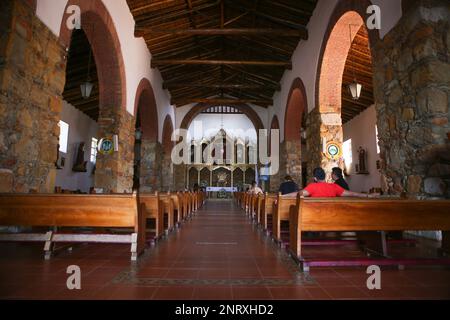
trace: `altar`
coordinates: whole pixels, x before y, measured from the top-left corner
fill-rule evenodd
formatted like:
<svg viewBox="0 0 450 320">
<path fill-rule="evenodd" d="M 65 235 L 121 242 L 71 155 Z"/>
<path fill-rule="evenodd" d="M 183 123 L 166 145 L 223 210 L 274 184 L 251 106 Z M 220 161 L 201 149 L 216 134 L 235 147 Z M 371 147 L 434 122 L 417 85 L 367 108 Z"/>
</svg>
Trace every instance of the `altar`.
<svg viewBox="0 0 450 320">
<path fill-rule="evenodd" d="M 206 189 L 209 198 L 218 199 L 229 199 L 233 197 L 233 192 L 237 192 L 239 188 L 235 187 L 206 187 Z"/>
<path fill-rule="evenodd" d="M 236 192 L 238 191 L 237 187 L 207 187 L 206 190 L 208 192 L 228 192 L 226 193 Z"/>
</svg>

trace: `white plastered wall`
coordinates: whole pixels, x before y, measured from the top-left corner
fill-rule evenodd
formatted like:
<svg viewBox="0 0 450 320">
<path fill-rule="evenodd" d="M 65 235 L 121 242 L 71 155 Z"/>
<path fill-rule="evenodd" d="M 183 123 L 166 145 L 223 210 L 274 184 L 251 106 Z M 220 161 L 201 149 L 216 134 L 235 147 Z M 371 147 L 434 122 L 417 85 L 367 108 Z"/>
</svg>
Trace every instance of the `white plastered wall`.
<svg viewBox="0 0 450 320">
<path fill-rule="evenodd" d="M 306 92 L 309 112 L 315 108 L 315 90 L 319 60 L 323 39 L 329 23 L 332 14 L 339 0 L 319 0 L 319 1 L 307 27 L 309 34 L 308 40 L 300 42 L 295 51 L 292 57 L 292 70 L 285 72 L 281 80 L 281 90 L 274 95 L 274 105 L 270 112 L 269 117 L 270 121 L 276 113 L 280 123 L 280 130 L 281 140 L 284 141 L 284 134 L 285 112 L 289 93 L 293 82 L 295 78 L 299 77 L 304 84 Z M 372 3 L 379 6 L 381 10 L 381 24 L 380 37 L 384 37 L 397 23 L 401 17 L 402 13 L 401 6 L 401 0 L 372 0 Z M 369 15 L 363 18 L 366 20 Z"/>
<path fill-rule="evenodd" d="M 102 0 L 112 19 L 120 42 L 125 69 L 126 83 L 126 109 L 130 114 L 134 114 L 135 97 L 138 85 L 143 78 L 147 78 L 151 83 L 154 93 L 158 112 L 159 128 L 159 139 L 161 142 L 162 137 L 163 123 L 168 114 L 172 119 L 175 124 L 175 113 L 173 108 L 170 103 L 170 96 L 168 92 L 162 88 L 162 79 L 158 69 L 152 69 L 150 64 L 151 56 L 143 38 L 134 38 L 134 32 L 135 22 L 127 4 L 126 0 Z M 58 37 L 62 20 L 68 0 L 37 0 L 37 7 L 36 14 L 49 29 Z"/>
</svg>

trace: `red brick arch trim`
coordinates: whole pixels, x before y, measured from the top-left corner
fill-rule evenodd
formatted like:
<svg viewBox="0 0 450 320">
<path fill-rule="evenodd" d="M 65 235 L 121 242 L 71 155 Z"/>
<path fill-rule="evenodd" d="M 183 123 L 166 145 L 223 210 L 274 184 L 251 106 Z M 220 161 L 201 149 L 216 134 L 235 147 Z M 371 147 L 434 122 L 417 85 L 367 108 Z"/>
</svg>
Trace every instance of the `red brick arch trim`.
<svg viewBox="0 0 450 320">
<path fill-rule="evenodd" d="M 319 58 L 319 63 L 317 71 L 315 96 L 316 100 L 316 106 L 321 111 L 325 111 L 340 112 L 341 105 L 342 75 L 345 67 L 345 63 L 350 47 L 349 32 L 349 24 L 355 24 L 361 26 L 365 23 L 368 16 L 366 12 L 368 7 L 372 4 L 370 0 L 339 0 L 331 17 L 327 29 L 325 33 Z M 369 43 L 372 50 L 380 39 L 378 30 L 368 30 L 369 36 Z M 358 30 L 355 25 L 352 30 L 354 35 Z"/>
<path fill-rule="evenodd" d="M 79 6 L 81 10 L 81 26 L 85 33 L 91 46 L 96 63 L 99 81 L 99 91 L 100 95 L 99 100 L 101 115 L 103 110 L 108 110 L 112 108 L 117 111 L 119 108 L 126 109 L 126 81 L 124 65 L 120 42 L 112 19 L 109 13 L 101 0 L 70 0 L 67 4 L 60 27 L 60 34 L 59 38 L 62 44 L 69 48 L 71 40 L 72 30 L 67 29 L 66 22 L 70 15 L 66 13 L 68 6 L 73 5 Z"/>
<path fill-rule="evenodd" d="M 25 0 L 25 4 L 26 3 L 30 6 L 34 13 L 36 13 L 37 4 L 37 0 Z"/>
<path fill-rule="evenodd" d="M 250 120 L 253 124 L 257 132 L 261 129 L 264 129 L 264 126 L 259 116 L 250 106 L 246 105 L 236 105 L 238 106 L 233 106 L 245 114 Z M 211 105 L 197 104 L 186 114 L 181 123 L 180 129 L 188 129 L 191 123 L 195 117 L 205 110 L 212 106 Z"/>
<path fill-rule="evenodd" d="M 166 153 L 170 153 L 174 145 L 174 143 L 171 138 L 172 138 L 172 134 L 174 130 L 174 128 L 172 120 L 170 116 L 171 115 L 167 115 L 164 121 L 163 128 L 162 138 L 162 142 L 163 148 Z"/>
<path fill-rule="evenodd" d="M 293 82 L 289 93 L 286 107 L 285 116 L 284 139 L 286 141 L 293 141 L 301 139 L 301 130 L 305 112 L 307 111 L 307 98 L 305 86 L 300 78 L 296 78 Z"/>
<path fill-rule="evenodd" d="M 143 139 L 149 140 L 153 142 L 158 141 L 158 112 L 155 98 L 153 89 L 149 80 L 144 77 L 140 82 L 137 89 L 135 97 L 134 114 L 136 118 L 139 111 Z"/>
<path fill-rule="evenodd" d="M 280 129 L 278 117 L 275 115 L 272 120 L 271 125 L 271 129 L 275 130 L 276 129 Z"/>
</svg>

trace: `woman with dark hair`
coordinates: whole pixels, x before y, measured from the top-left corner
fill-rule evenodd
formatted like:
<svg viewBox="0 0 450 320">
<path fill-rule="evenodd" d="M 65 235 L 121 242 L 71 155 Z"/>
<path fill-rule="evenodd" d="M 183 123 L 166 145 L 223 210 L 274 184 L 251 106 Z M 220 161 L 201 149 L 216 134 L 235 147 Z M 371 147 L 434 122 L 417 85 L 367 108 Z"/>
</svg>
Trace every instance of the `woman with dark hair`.
<svg viewBox="0 0 450 320">
<path fill-rule="evenodd" d="M 349 186 L 348 185 L 343 176 L 343 172 L 341 168 L 337 167 L 335 167 L 332 169 L 332 173 L 331 178 L 336 182 L 334 183 L 340 186 L 346 190 L 350 190 Z"/>
</svg>

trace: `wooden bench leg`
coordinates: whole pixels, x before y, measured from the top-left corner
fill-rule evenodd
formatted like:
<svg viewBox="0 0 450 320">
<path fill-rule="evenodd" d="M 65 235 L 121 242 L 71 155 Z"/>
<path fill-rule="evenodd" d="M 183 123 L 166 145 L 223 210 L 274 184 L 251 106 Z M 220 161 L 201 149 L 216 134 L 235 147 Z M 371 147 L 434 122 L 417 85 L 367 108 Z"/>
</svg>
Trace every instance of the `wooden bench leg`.
<svg viewBox="0 0 450 320">
<path fill-rule="evenodd" d="M 54 245 L 53 240 L 53 231 L 50 231 L 46 233 L 45 237 L 44 252 L 44 256 L 45 260 L 50 260 L 52 253 Z"/>
<path fill-rule="evenodd" d="M 442 231 L 442 240 L 441 247 L 440 251 L 442 256 L 449 256 L 450 254 L 450 231 Z"/>
<path fill-rule="evenodd" d="M 388 257 L 388 253 L 386 241 L 386 232 L 383 231 L 379 232 L 369 231 L 364 232 L 358 232 L 357 237 L 360 243 L 363 247 L 366 252 L 370 255 L 375 254 L 373 255 L 378 255 Z"/>
<path fill-rule="evenodd" d="M 138 253 L 138 235 L 137 233 L 133 233 L 132 235 L 131 233 L 131 261 L 137 261 Z"/>
</svg>

